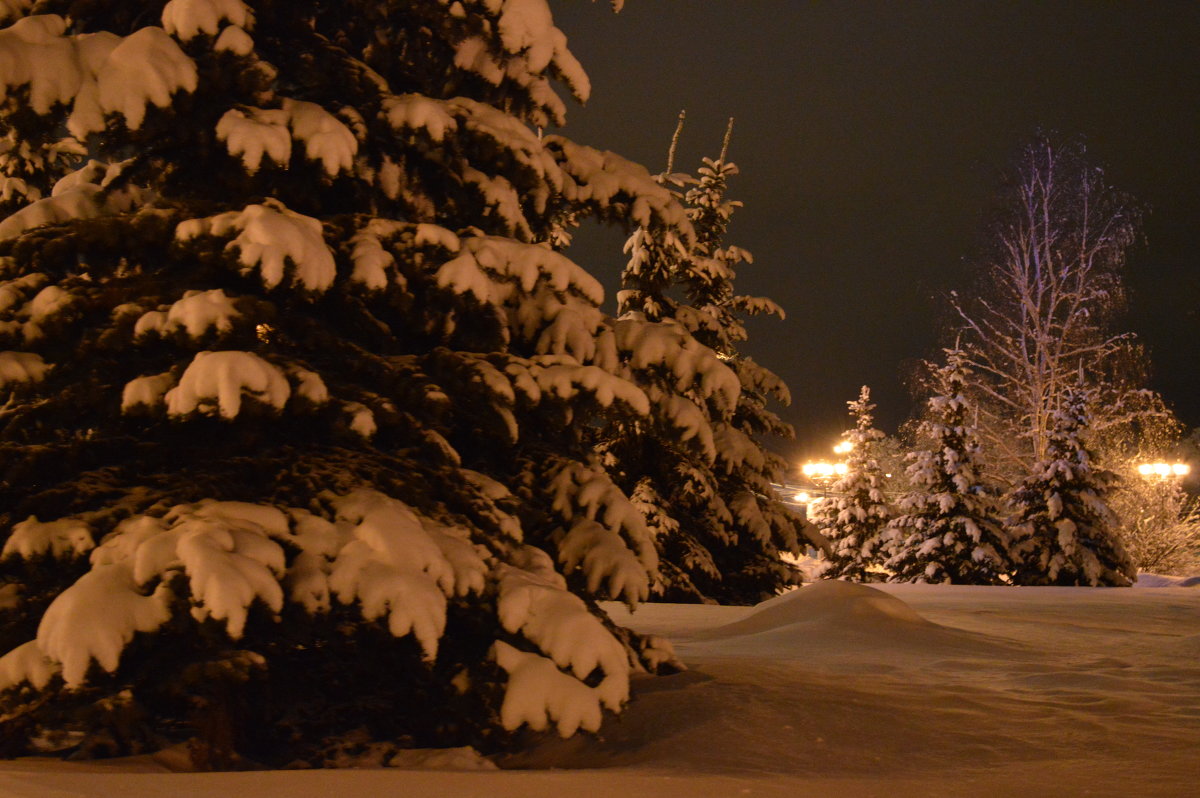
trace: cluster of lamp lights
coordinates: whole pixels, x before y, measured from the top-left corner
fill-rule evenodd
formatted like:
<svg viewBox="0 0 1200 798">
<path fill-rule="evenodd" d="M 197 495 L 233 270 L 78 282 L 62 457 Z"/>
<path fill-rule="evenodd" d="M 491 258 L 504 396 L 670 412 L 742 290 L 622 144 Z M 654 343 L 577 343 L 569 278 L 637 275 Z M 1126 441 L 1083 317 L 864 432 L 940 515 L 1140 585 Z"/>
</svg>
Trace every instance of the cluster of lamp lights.
<svg viewBox="0 0 1200 798">
<path fill-rule="evenodd" d="M 1161 462 L 1139 464 L 1137 468 L 1139 475 L 1146 478 L 1154 478 L 1165 479 L 1186 477 L 1190 472 L 1190 465 L 1182 462 L 1171 463 Z"/>
<path fill-rule="evenodd" d="M 801 470 L 804 476 L 824 490 L 836 479 L 846 474 L 848 469 L 845 462 L 810 461 L 802 465 Z M 845 455 L 852 450 L 854 444 L 849 441 L 842 441 L 833 447 L 834 454 Z M 794 500 L 802 504 L 815 503 L 807 492 L 801 492 L 794 495 Z"/>
<path fill-rule="evenodd" d="M 802 467 L 802 472 L 804 476 L 818 483 L 834 479 L 847 473 L 847 465 L 843 462 L 833 463 L 822 461 L 804 463 Z"/>
</svg>

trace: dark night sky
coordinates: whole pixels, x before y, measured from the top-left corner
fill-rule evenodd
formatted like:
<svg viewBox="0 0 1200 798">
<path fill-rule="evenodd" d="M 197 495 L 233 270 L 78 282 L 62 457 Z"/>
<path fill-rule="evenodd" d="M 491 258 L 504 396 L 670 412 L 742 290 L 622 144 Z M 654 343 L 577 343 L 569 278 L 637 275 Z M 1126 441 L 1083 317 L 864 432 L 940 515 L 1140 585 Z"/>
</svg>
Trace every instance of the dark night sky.
<svg viewBox="0 0 1200 798">
<path fill-rule="evenodd" d="M 590 103 L 571 108 L 565 133 L 579 142 L 616 151 L 659 172 L 679 108 L 689 112 L 677 168 L 693 171 L 702 155 L 716 156 L 727 116 L 737 118 L 730 157 L 741 167 L 730 194 L 743 202 L 727 241 L 751 250 L 756 261 L 738 274 L 741 292 L 768 295 L 785 307 L 788 318 L 754 323 L 747 350 L 786 379 L 795 400 L 783 415 L 797 427 L 798 441 L 785 447 L 794 457 L 821 456 L 847 422 L 844 404 L 868 383 L 878 404 L 880 426 L 892 433 L 913 405 L 900 382 L 901 363 L 933 353 L 942 293 L 969 280 L 964 258 L 975 247 L 999 171 L 1020 140 L 1040 128 L 1086 137 L 1093 161 L 1106 166 L 1112 183 L 1150 207 L 1144 244 L 1131 254 L 1127 280 L 1133 300 L 1127 324 L 1150 349 L 1157 387 L 1189 426 L 1200 425 L 1200 393 L 1196 345 L 1200 332 L 1200 276 L 1192 237 L 1200 226 L 1200 54 L 1200 3 L 1192 2 L 802 2 L 798 0 L 630 0 L 618 16 L 603 3 L 556 0 L 551 9 L 594 84 Z M 614 289 L 623 258 L 621 233 L 585 229 L 571 255 Z"/>
</svg>

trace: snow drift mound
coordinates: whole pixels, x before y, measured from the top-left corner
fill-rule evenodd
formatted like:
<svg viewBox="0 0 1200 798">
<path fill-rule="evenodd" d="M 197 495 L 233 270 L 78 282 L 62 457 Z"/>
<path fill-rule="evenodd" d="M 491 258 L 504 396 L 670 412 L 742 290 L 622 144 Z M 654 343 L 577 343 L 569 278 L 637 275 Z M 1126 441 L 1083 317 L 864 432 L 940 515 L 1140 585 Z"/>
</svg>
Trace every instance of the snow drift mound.
<svg viewBox="0 0 1200 798">
<path fill-rule="evenodd" d="M 751 615 L 741 620 L 701 633 L 698 637 L 719 638 L 758 634 L 798 624 L 832 626 L 848 630 L 865 627 L 874 631 L 890 626 L 936 626 L 923 618 L 904 601 L 872 587 L 838 580 L 816 582 L 759 604 Z"/>
<path fill-rule="evenodd" d="M 833 580 L 820 581 L 759 604 L 751 614 L 735 622 L 702 631 L 681 644 L 680 652 L 686 662 L 689 655 L 727 644 L 722 641 L 738 637 L 737 648 L 746 656 L 763 656 L 775 659 L 833 659 L 858 657 L 864 648 L 886 650 L 894 662 L 897 657 L 933 662 L 970 655 L 990 656 L 1023 648 L 1018 642 L 934 623 L 922 617 L 904 601 L 884 591 L 861 584 Z"/>
<path fill-rule="evenodd" d="M 1200 576 L 1188 576 L 1190 577 L 1153 574 L 1144 572 L 1139 574 L 1133 587 L 1148 587 L 1152 588 L 1167 587 L 1200 587 Z"/>
</svg>

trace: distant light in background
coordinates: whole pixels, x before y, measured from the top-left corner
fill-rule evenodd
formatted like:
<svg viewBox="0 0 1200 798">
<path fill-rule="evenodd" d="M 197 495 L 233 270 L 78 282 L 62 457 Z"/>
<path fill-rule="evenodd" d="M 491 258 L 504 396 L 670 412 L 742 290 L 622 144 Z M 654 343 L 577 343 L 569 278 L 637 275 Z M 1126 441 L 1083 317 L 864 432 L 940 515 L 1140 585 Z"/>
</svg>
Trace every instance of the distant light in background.
<svg viewBox="0 0 1200 798">
<path fill-rule="evenodd" d="M 1170 463 L 1160 462 L 1142 463 L 1137 468 L 1139 474 L 1146 478 L 1157 478 L 1161 479 L 1176 478 L 1181 478 L 1190 474 L 1190 465 L 1182 462 Z"/>
</svg>

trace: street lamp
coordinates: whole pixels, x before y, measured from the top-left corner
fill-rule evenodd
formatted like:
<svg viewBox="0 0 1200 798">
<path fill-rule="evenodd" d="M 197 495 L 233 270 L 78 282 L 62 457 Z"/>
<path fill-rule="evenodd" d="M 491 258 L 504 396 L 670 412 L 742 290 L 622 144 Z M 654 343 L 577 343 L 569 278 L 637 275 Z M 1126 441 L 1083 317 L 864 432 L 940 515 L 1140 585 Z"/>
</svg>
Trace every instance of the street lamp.
<svg viewBox="0 0 1200 798">
<path fill-rule="evenodd" d="M 1158 495 L 1158 516 L 1154 523 L 1167 524 L 1177 520 L 1178 511 L 1169 507 L 1170 502 L 1178 498 L 1179 482 L 1191 472 L 1189 464 L 1181 462 L 1169 463 L 1160 461 L 1143 463 L 1137 466 L 1137 473 L 1153 486 L 1152 491 Z"/>
<path fill-rule="evenodd" d="M 847 473 L 847 465 L 842 462 L 833 463 L 825 461 L 809 461 L 802 466 L 802 474 L 822 489 L 822 499 L 827 498 L 828 488 L 834 480 Z"/>
<path fill-rule="evenodd" d="M 1174 478 L 1180 479 L 1190 474 L 1190 466 L 1184 462 L 1169 463 L 1159 462 L 1139 464 L 1137 468 L 1139 474 L 1146 479 L 1157 478 L 1163 480 Z"/>
</svg>

